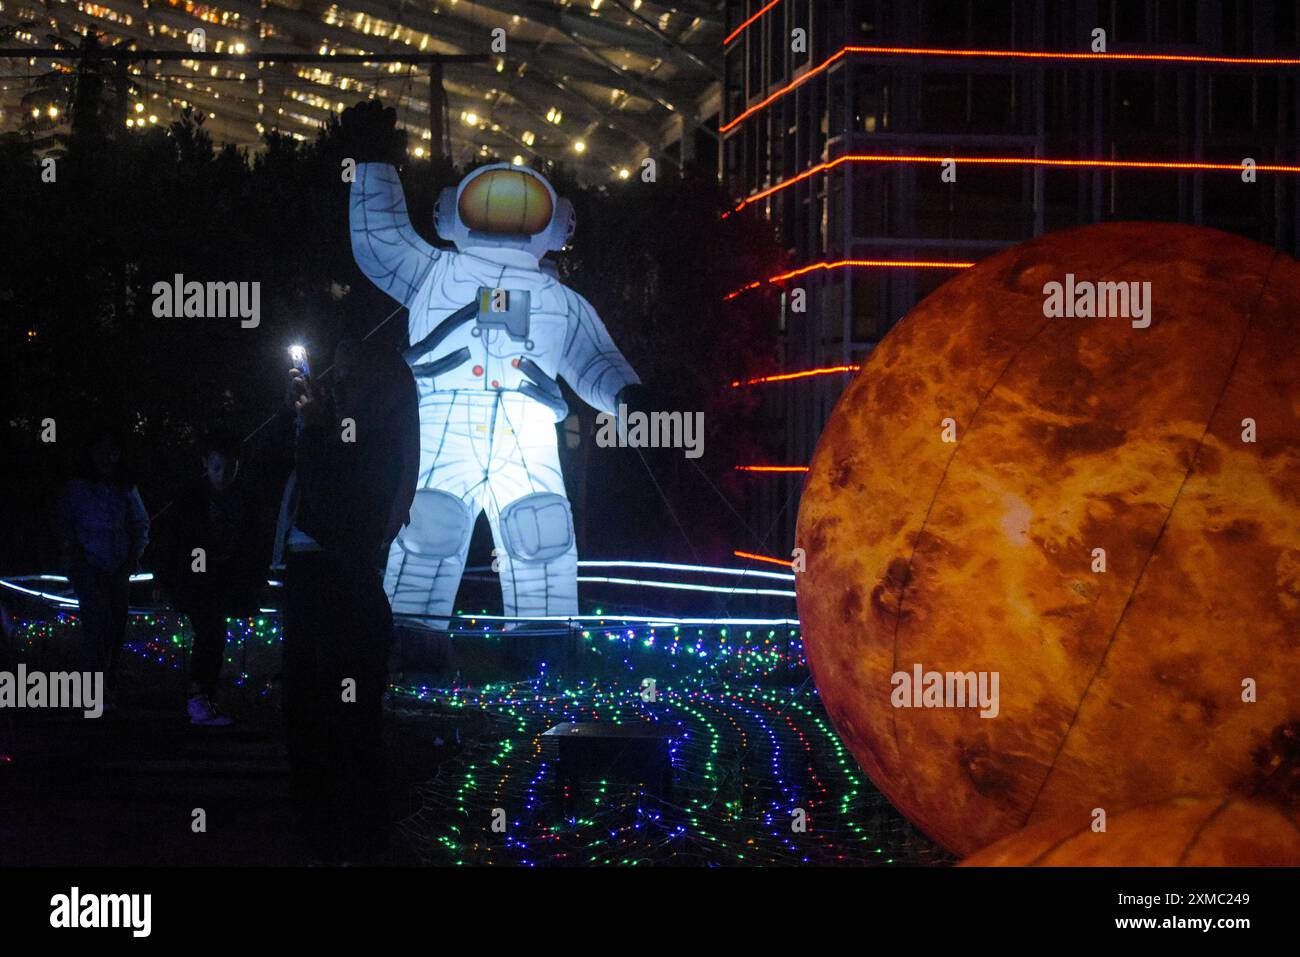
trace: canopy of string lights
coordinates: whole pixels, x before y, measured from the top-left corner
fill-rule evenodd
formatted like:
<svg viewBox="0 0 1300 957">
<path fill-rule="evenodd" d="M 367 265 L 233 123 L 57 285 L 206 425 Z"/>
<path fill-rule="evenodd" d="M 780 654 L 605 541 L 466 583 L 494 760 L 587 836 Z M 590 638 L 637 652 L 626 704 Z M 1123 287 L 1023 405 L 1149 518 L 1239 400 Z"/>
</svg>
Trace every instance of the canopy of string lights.
<svg viewBox="0 0 1300 957">
<path fill-rule="evenodd" d="M 392 0 L 357 0 L 343 5 L 313 0 L 271 0 L 258 4 L 235 0 L 118 0 L 49 4 L 26 0 L 0 1 L 0 131 L 25 129 L 50 141 L 70 119 L 66 93 L 79 71 L 96 70 L 103 61 L 122 65 L 101 72 L 132 129 L 168 122 L 186 107 L 202 114 L 215 141 L 256 148 L 268 131 L 309 139 L 330 114 L 361 98 L 377 96 L 396 106 L 414 156 L 448 155 L 456 164 L 483 159 L 562 160 L 589 180 L 607 179 L 672 144 L 707 128 L 719 109 L 716 56 L 724 32 L 721 5 L 707 0 L 441 0 L 421 5 Z"/>
</svg>

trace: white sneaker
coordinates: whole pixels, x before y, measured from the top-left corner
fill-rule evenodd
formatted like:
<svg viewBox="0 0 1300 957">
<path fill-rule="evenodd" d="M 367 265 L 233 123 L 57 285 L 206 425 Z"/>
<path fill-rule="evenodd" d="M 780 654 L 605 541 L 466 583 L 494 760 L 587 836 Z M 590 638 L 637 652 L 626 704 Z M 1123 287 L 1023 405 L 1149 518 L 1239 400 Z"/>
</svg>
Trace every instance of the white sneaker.
<svg viewBox="0 0 1300 957">
<path fill-rule="evenodd" d="M 205 694 L 198 694 L 188 697 L 187 710 L 192 725 L 215 727 L 229 726 L 233 723 L 232 719 L 220 713 L 213 704 L 209 696 Z"/>
</svg>

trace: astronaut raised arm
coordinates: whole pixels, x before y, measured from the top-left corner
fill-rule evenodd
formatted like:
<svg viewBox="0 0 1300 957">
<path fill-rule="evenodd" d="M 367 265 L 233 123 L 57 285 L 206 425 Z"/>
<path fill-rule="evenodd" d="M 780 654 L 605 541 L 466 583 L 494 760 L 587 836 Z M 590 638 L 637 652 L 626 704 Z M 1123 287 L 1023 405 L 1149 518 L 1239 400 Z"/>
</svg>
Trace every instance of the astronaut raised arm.
<svg viewBox="0 0 1300 957">
<path fill-rule="evenodd" d="M 379 288 L 404 305 L 409 306 L 434 265 L 448 253 L 438 249 L 421 238 L 411 224 L 397 170 L 387 163 L 360 163 L 350 191 L 349 214 L 352 249 L 358 266 Z"/>
<path fill-rule="evenodd" d="M 619 394 L 626 386 L 639 384 L 640 380 L 628 362 L 614 344 L 603 323 L 589 302 L 578 293 L 566 289 L 569 318 L 569 324 L 559 373 L 584 402 L 601 412 L 616 414 Z"/>
</svg>

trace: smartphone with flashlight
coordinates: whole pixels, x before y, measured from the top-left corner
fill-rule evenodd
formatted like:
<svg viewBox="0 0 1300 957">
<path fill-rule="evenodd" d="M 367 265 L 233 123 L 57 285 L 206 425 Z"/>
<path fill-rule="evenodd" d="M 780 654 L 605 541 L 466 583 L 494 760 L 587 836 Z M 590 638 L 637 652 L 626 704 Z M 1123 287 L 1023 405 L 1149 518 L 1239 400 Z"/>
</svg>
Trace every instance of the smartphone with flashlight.
<svg viewBox="0 0 1300 957">
<path fill-rule="evenodd" d="M 298 343 L 288 348 L 293 366 L 305 379 L 310 380 L 311 376 L 308 356 L 306 348 Z M 301 433 L 303 426 L 301 409 L 295 416 L 296 432 Z"/>
<path fill-rule="evenodd" d="M 310 369 L 307 351 L 303 345 L 294 345 L 290 347 L 289 351 L 293 365 L 305 377 L 310 378 Z"/>
</svg>

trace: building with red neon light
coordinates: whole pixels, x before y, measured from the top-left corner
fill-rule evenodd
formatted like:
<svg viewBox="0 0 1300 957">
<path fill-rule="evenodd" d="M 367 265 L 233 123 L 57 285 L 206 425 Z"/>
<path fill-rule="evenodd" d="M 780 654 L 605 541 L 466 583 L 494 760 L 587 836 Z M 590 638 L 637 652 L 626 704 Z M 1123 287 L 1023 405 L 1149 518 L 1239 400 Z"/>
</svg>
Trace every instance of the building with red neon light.
<svg viewBox="0 0 1300 957">
<path fill-rule="evenodd" d="M 790 278 L 761 277 L 730 300 L 730 308 L 765 310 L 782 335 L 776 367 L 757 371 L 765 415 L 781 425 L 782 443 L 767 455 L 772 463 L 805 464 L 850 373 L 832 370 L 859 365 L 899 318 L 952 274 L 949 269 L 885 263 L 970 262 L 1044 232 L 1105 220 L 1154 219 L 1213 225 L 1300 254 L 1300 175 L 1293 171 L 1259 172 L 1255 184 L 1242 183 L 1240 162 L 1295 167 L 1300 156 L 1300 3 L 1200 0 L 814 0 L 728 0 L 725 27 L 721 175 L 736 204 L 759 207 L 790 256 Z M 789 554 L 801 477 L 799 473 L 755 473 L 753 527 L 779 529 L 761 552 Z M 1126 168 L 1117 164 L 1136 161 L 1231 165 L 1231 169 Z M 1015 160 L 1089 160 L 1090 166 L 1048 166 Z M 942 158 L 954 158 L 955 182 L 944 182 Z M 807 48 L 791 49 L 794 30 L 806 30 Z M 1105 30 L 1105 51 L 1093 51 L 1095 29 Z M 975 165 L 962 159 L 994 157 L 1011 161 Z M 797 289 L 806 295 L 806 312 L 793 309 Z M 819 375 L 782 376 L 806 370 L 827 370 Z"/>
</svg>

